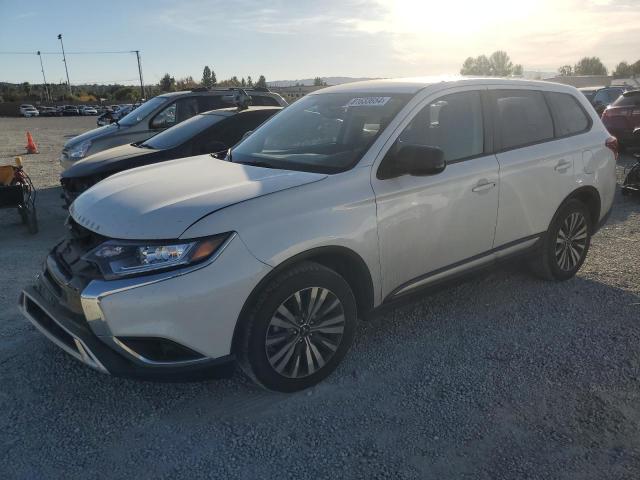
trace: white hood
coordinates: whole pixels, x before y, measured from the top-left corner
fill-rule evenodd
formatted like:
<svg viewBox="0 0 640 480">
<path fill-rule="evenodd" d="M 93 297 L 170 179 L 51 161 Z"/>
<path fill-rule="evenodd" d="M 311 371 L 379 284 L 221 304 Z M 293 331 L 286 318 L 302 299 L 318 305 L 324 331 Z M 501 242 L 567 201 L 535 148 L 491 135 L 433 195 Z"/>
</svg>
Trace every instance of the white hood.
<svg viewBox="0 0 640 480">
<path fill-rule="evenodd" d="M 120 173 L 103 180 L 79 196 L 71 206 L 70 213 L 74 220 L 86 228 L 107 237 L 119 239 L 176 239 L 193 223 L 206 215 L 233 204 L 290 188 L 321 180 L 327 176 L 322 174 L 263 168 L 227 162 L 213 158 L 209 155 L 201 155 L 138 168 Z"/>
</svg>

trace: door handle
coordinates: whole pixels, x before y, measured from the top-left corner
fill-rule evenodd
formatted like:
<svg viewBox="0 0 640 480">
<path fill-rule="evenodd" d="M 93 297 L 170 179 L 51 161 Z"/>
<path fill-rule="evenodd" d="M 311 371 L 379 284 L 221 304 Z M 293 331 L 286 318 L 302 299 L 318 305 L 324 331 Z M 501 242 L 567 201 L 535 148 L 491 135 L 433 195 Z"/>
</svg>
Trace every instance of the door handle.
<svg viewBox="0 0 640 480">
<path fill-rule="evenodd" d="M 555 170 L 559 172 L 563 172 L 569 169 L 572 164 L 570 161 L 563 159 L 558 162 L 558 163 L 554 168 Z"/>
<path fill-rule="evenodd" d="M 486 191 L 495 187 L 496 183 L 494 182 L 490 182 L 485 179 L 479 181 L 477 185 L 473 188 L 472 187 L 472 192 L 476 192 L 477 193 Z"/>
</svg>

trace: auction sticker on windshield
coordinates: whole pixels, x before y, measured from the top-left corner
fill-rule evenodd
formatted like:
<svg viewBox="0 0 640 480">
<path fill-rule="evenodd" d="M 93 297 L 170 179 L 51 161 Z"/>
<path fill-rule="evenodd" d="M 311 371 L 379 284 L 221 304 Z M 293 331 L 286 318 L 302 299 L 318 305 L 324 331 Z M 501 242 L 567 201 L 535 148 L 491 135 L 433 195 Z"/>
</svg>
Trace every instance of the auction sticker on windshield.
<svg viewBox="0 0 640 480">
<path fill-rule="evenodd" d="M 352 99 L 347 103 L 346 107 L 367 106 L 383 106 L 389 101 L 391 97 L 358 97 Z"/>
</svg>

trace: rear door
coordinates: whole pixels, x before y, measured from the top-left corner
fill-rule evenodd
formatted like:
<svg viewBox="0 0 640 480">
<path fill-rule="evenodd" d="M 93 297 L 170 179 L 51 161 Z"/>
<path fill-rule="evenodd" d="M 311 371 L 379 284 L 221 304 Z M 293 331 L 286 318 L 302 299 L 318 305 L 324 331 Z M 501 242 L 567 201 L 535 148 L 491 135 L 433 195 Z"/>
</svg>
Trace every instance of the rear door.
<svg viewBox="0 0 640 480">
<path fill-rule="evenodd" d="M 497 157 L 500 168 L 500 188 L 498 216 L 494 246 L 499 248 L 511 243 L 524 242 L 546 231 L 557 208 L 573 189 L 574 179 L 574 163 L 583 153 L 575 149 L 574 143 L 555 139 L 554 126 L 551 113 L 543 92 L 529 89 L 497 87 L 491 90 Z"/>
</svg>

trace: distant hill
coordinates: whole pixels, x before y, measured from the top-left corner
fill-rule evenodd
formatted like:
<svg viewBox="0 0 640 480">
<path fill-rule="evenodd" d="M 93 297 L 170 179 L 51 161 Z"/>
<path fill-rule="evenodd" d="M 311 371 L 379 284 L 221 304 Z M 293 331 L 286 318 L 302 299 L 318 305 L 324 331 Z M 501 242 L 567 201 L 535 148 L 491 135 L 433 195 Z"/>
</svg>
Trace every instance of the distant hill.
<svg viewBox="0 0 640 480">
<path fill-rule="evenodd" d="M 282 87 L 294 86 L 298 84 L 301 84 L 306 86 L 313 85 L 315 79 L 311 78 L 306 79 L 288 80 L 267 81 L 268 86 L 277 87 L 277 86 Z M 327 83 L 327 85 L 338 85 L 352 82 L 368 80 L 372 80 L 374 78 L 363 77 L 359 78 L 355 77 L 321 77 L 323 81 Z"/>
</svg>

